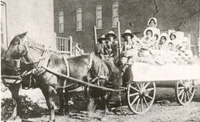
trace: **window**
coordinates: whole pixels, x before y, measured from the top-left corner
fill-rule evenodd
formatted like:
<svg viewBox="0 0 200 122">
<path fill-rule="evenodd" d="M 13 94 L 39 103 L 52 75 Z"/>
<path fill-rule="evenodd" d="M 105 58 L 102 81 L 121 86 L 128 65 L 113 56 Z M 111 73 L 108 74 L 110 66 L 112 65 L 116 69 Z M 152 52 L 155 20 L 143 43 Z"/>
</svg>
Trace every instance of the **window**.
<svg viewBox="0 0 200 122">
<path fill-rule="evenodd" d="M 96 27 L 99 29 L 103 28 L 102 27 L 102 7 L 103 6 L 100 5 L 96 6 Z"/>
<path fill-rule="evenodd" d="M 0 18 L 1 28 L 0 26 L 1 30 L 1 45 L 5 46 L 6 48 L 8 43 L 7 42 L 7 30 L 6 25 L 7 27 L 7 21 L 6 14 L 7 12 L 6 7 L 6 3 L 5 3 L 1 1 L 1 14 Z"/>
<path fill-rule="evenodd" d="M 118 11 L 119 7 L 118 9 L 119 5 L 118 2 L 114 2 L 112 6 L 112 25 L 113 27 L 117 27 L 117 23 L 119 20 L 119 16 Z"/>
<path fill-rule="evenodd" d="M 59 14 L 59 33 L 63 33 L 64 31 L 64 15 L 63 11 L 60 11 Z"/>
<path fill-rule="evenodd" d="M 56 46 L 59 51 L 69 51 L 69 49 L 70 43 L 69 38 L 57 37 L 56 38 Z"/>
<path fill-rule="evenodd" d="M 76 13 L 76 30 L 78 31 L 82 31 L 82 9 L 81 8 L 77 8 Z"/>
</svg>

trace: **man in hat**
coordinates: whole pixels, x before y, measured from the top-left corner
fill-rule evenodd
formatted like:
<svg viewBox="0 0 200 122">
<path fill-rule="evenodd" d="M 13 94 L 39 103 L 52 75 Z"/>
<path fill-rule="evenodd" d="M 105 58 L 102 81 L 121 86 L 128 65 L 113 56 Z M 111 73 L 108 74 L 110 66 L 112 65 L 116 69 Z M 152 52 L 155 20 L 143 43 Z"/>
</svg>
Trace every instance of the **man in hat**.
<svg viewBox="0 0 200 122">
<path fill-rule="evenodd" d="M 134 61 L 138 56 L 137 57 L 138 51 L 138 47 L 137 49 L 136 44 L 137 42 L 135 38 L 134 40 L 134 36 L 131 31 L 131 30 L 126 30 L 122 35 L 122 36 L 124 40 L 122 47 L 122 58 L 121 60 L 124 65 L 122 69 L 123 73 L 130 64 L 131 66 Z"/>
<path fill-rule="evenodd" d="M 103 35 L 97 40 L 98 42 L 95 46 L 95 54 L 102 59 L 104 59 L 104 55 L 106 54 L 106 40 L 105 35 Z"/>
<path fill-rule="evenodd" d="M 115 59 L 118 53 L 118 48 L 117 50 L 118 46 L 118 43 L 116 39 L 117 39 L 117 35 L 112 31 L 110 31 L 104 36 L 106 37 L 107 45 L 105 51 L 106 49 L 106 53 L 108 53 L 109 57 L 114 57 Z"/>
</svg>

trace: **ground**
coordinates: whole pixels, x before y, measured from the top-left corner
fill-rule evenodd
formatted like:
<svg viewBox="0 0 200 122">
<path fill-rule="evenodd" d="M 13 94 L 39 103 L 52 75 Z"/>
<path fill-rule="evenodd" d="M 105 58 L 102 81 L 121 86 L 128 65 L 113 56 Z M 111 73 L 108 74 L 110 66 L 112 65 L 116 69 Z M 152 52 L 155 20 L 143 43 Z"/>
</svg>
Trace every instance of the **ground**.
<svg viewBox="0 0 200 122">
<path fill-rule="evenodd" d="M 81 102 L 80 98 L 75 97 L 73 100 L 76 103 L 70 107 L 70 115 L 60 116 L 56 116 L 56 122 L 83 122 L 81 121 L 88 122 L 97 122 L 101 121 L 118 122 L 130 122 L 134 121 L 141 122 L 200 122 L 200 83 L 198 80 L 196 87 L 196 92 L 193 101 L 189 104 L 185 106 L 181 106 L 176 102 L 174 90 L 173 88 L 157 88 L 156 100 L 152 107 L 148 112 L 143 115 L 136 115 L 132 113 L 126 105 L 122 106 L 123 113 L 117 112 L 112 109 L 108 115 L 106 117 L 102 118 L 103 112 L 102 110 L 97 110 L 96 113 L 93 118 L 89 118 L 85 115 L 87 115 L 86 107 L 86 103 L 83 99 Z M 31 115 L 29 111 L 28 112 L 26 117 L 24 117 L 24 121 L 32 121 L 43 122 L 48 120 L 48 112 L 46 108 L 45 102 L 40 90 L 38 89 L 34 89 L 30 90 L 23 90 L 19 93 L 22 95 L 28 94 L 28 96 L 21 98 L 26 99 L 26 97 L 30 97 L 31 98 L 27 100 L 31 102 L 30 106 L 37 106 L 33 109 L 28 106 L 27 110 L 28 109 L 33 110 L 30 112 L 34 112 L 38 114 L 39 115 L 35 116 Z M 7 91 L 2 93 L 5 100 L 5 95 L 6 93 L 6 97 L 9 97 L 9 92 Z M 39 106 L 34 105 L 36 104 L 33 103 L 37 103 Z"/>
</svg>

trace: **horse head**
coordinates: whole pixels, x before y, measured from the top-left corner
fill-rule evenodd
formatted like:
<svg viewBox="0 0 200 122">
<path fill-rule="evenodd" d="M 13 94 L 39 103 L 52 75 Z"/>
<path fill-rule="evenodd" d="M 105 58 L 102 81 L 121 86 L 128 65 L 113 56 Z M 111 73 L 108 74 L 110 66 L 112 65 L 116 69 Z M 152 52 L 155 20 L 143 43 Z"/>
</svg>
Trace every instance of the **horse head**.
<svg viewBox="0 0 200 122">
<path fill-rule="evenodd" d="M 27 32 L 20 34 L 15 36 L 10 43 L 10 44 L 5 54 L 5 63 L 10 66 L 13 66 L 13 68 L 15 64 L 14 64 L 16 60 L 18 60 L 22 58 L 27 52 L 25 45 L 26 40 L 26 36 Z"/>
</svg>

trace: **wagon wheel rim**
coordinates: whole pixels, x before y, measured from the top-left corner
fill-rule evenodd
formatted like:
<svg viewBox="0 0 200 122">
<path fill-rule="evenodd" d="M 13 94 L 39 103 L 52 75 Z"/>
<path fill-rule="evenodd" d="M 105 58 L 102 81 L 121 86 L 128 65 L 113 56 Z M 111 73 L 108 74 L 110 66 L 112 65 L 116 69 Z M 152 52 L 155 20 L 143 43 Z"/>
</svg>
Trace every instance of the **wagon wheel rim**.
<svg viewBox="0 0 200 122">
<path fill-rule="evenodd" d="M 151 107 L 152 106 L 155 99 L 156 91 L 156 87 L 155 82 L 143 82 L 141 83 L 137 83 L 129 84 L 128 87 L 127 93 L 128 105 L 129 107 L 134 113 L 139 114 L 143 114 L 147 112 Z"/>
<path fill-rule="evenodd" d="M 194 80 L 182 80 L 176 83 L 176 95 L 178 103 L 182 105 L 186 105 L 190 103 L 192 100 L 194 96 L 195 90 Z"/>
</svg>

